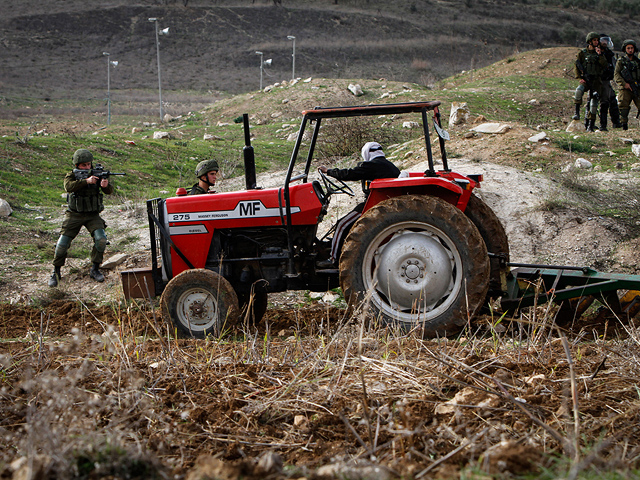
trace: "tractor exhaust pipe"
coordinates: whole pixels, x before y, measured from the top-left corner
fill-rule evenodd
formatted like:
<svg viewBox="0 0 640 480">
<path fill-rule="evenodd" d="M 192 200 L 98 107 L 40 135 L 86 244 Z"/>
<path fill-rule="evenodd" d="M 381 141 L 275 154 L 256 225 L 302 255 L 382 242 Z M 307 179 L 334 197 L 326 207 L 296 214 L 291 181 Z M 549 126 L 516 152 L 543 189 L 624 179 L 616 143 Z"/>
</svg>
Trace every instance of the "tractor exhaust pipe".
<svg viewBox="0 0 640 480">
<path fill-rule="evenodd" d="M 243 153 L 245 173 L 246 190 L 257 189 L 257 185 L 254 151 L 251 145 L 248 114 L 244 113 L 243 116 L 243 123 L 245 138 L 245 145 L 243 148 Z"/>
</svg>

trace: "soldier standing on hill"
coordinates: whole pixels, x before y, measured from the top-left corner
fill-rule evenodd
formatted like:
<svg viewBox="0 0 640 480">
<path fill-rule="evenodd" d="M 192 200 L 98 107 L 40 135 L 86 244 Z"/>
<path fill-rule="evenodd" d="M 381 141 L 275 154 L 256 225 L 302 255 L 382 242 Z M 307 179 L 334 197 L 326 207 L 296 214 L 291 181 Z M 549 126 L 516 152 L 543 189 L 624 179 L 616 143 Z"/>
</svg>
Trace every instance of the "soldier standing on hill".
<svg viewBox="0 0 640 480">
<path fill-rule="evenodd" d="M 203 160 L 197 166 L 195 172 L 196 176 L 199 180 L 198 183 L 194 184 L 188 194 L 189 195 L 196 195 L 210 193 L 209 189 L 215 185 L 219 168 L 218 164 L 216 160 Z"/>
<path fill-rule="evenodd" d="M 61 278 L 61 268 L 65 263 L 68 250 L 72 241 L 78 234 L 84 225 L 93 237 L 94 243 L 91 254 L 92 267 L 90 271 L 90 277 L 99 282 L 104 282 L 104 277 L 99 269 L 107 243 L 107 239 L 105 231 L 106 224 L 99 214 L 104 209 L 103 200 L 103 194 L 109 194 L 113 193 L 113 187 L 109 182 L 108 178 L 101 179 L 94 175 L 81 179 L 76 175 L 75 170 L 66 175 L 64 179 L 64 187 L 67 193 L 68 207 L 61 228 L 61 234 L 55 247 L 55 254 L 53 262 L 54 271 L 48 282 L 49 287 L 56 287 Z M 88 149 L 78 149 L 73 156 L 73 162 L 77 170 L 92 170 L 93 155 Z"/>
<path fill-rule="evenodd" d="M 607 131 L 607 113 L 608 111 L 612 121 L 613 128 L 621 128 L 619 111 L 615 91 L 611 84 L 614 76 L 616 61 L 616 56 L 613 51 L 613 43 L 610 37 L 605 34 L 600 34 L 600 44 L 603 54 L 607 61 L 607 67 L 605 71 L 602 75 L 602 81 L 603 87 L 602 92 L 600 116 L 600 122 L 599 131 Z"/>
<path fill-rule="evenodd" d="M 575 76 L 579 79 L 580 85 L 576 88 L 574 100 L 575 106 L 575 111 L 574 120 L 578 120 L 583 96 L 586 90 L 589 92 L 589 106 L 586 121 L 587 131 L 595 132 L 595 119 L 597 115 L 599 100 L 602 96 L 602 75 L 608 65 L 600 47 L 600 35 L 594 32 L 590 32 L 586 38 L 587 47 L 578 52 L 574 67 Z"/>
<path fill-rule="evenodd" d="M 640 112 L 639 84 L 640 80 L 640 61 L 636 55 L 637 49 L 636 41 L 628 39 L 624 41 L 622 47 L 624 54 L 617 62 L 614 75 L 614 81 L 619 85 L 618 101 L 623 130 L 628 130 L 628 118 L 630 110 L 630 105 L 632 100 Z"/>
</svg>

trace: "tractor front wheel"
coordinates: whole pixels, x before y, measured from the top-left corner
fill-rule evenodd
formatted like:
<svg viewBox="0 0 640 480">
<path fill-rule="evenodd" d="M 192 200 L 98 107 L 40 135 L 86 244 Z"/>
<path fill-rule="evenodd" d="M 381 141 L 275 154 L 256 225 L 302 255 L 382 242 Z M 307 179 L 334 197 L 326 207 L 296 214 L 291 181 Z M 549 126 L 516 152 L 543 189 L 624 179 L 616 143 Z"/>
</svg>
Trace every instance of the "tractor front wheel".
<svg viewBox="0 0 640 480">
<path fill-rule="evenodd" d="M 231 284 L 223 277 L 217 273 L 206 269 L 191 269 L 183 272 L 175 277 L 168 283 L 161 296 L 161 302 L 162 316 L 165 321 L 171 321 L 178 330 L 179 335 L 197 338 L 204 338 L 208 335 L 219 335 L 225 326 L 236 322 L 239 315 L 238 298 Z"/>
<path fill-rule="evenodd" d="M 406 329 L 421 328 L 425 337 L 452 334 L 460 330 L 484 302 L 488 287 L 490 268 L 486 246 L 478 230 L 463 212 L 440 198 L 408 195 L 386 200 L 368 210 L 356 223 L 347 238 L 341 255 L 340 266 L 341 285 L 346 299 L 352 307 L 363 304 L 373 316 L 388 324 L 397 324 Z"/>
</svg>

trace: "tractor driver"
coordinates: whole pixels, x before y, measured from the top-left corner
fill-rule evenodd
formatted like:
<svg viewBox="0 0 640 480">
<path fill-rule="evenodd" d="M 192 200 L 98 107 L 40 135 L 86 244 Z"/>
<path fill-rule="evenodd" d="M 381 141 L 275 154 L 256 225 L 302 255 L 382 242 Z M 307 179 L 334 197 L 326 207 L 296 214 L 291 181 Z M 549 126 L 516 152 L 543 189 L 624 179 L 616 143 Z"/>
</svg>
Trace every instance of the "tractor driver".
<svg viewBox="0 0 640 480">
<path fill-rule="evenodd" d="M 400 170 L 391 162 L 387 160 L 380 144 L 376 142 L 368 142 L 362 147 L 361 154 L 363 161 L 353 168 L 343 169 L 334 168 L 330 169 L 322 165 L 319 170 L 329 176 L 345 181 L 355 181 L 359 180 L 366 181 L 385 178 L 397 178 L 400 174 Z M 323 269 L 335 268 L 344 239 L 352 226 L 362 214 L 365 202 L 362 202 L 346 215 L 338 220 L 331 244 L 331 254 L 329 259 L 317 262 L 316 267 Z"/>
<path fill-rule="evenodd" d="M 211 187 L 215 186 L 216 181 L 219 168 L 218 164 L 214 159 L 201 161 L 197 166 L 195 171 L 196 177 L 200 180 L 196 184 L 195 183 L 187 195 L 196 195 L 210 193 L 215 193 L 214 191 L 210 191 Z"/>
</svg>

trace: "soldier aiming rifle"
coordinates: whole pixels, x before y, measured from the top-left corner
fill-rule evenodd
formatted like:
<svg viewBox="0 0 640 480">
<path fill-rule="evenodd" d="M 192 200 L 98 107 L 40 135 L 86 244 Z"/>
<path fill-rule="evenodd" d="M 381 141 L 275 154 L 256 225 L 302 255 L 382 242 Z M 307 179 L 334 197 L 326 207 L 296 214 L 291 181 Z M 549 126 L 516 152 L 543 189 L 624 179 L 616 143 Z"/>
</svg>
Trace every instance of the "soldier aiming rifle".
<svg viewBox="0 0 640 480">
<path fill-rule="evenodd" d="M 78 234 L 83 226 L 90 232 L 94 242 L 91 254 L 92 266 L 89 273 L 90 277 L 98 282 L 102 282 L 106 279 L 99 269 L 107 243 L 107 237 L 105 232 L 106 224 L 100 216 L 100 212 L 104 209 L 103 200 L 103 194 L 111 194 L 114 190 L 113 186 L 109 181 L 109 175 L 124 175 L 124 173 L 114 173 L 104 170 L 100 164 L 93 167 L 93 155 L 88 149 L 78 149 L 73 156 L 73 161 L 75 168 L 64 177 L 64 187 L 67 194 L 68 207 L 62 224 L 60 236 L 56 244 L 53 263 L 54 270 L 48 282 L 49 287 L 56 287 L 61 279 L 61 267 L 65 264 L 67 253 L 72 241 Z"/>
</svg>

